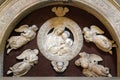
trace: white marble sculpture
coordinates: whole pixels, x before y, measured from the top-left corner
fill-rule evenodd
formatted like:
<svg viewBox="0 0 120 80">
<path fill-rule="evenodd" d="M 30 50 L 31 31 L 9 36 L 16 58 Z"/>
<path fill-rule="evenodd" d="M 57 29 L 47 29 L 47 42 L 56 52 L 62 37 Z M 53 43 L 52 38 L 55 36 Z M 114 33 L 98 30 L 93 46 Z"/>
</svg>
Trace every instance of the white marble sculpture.
<svg viewBox="0 0 120 80">
<path fill-rule="evenodd" d="M 68 53 L 72 52 L 71 49 L 72 43 L 73 45 L 73 41 L 70 37 L 69 39 L 70 35 L 69 31 L 65 31 L 65 27 L 61 26 L 58 27 L 56 27 L 53 32 L 47 35 L 47 37 L 45 45 L 48 51 L 49 51 L 53 54 L 56 54 L 61 56 Z"/>
<path fill-rule="evenodd" d="M 33 25 L 29 27 L 28 25 L 23 25 L 21 26 L 17 29 L 15 29 L 15 32 L 21 32 L 20 36 L 14 36 L 10 37 L 7 41 L 8 41 L 7 49 L 8 47 L 7 54 L 13 49 L 17 49 L 21 47 L 30 41 L 35 38 L 36 34 L 36 32 L 38 29 L 36 25 Z M 9 47 L 11 48 L 8 48 Z"/>
<path fill-rule="evenodd" d="M 105 52 L 110 52 L 108 53 L 112 54 L 112 49 L 111 51 L 112 47 L 116 47 L 116 44 L 114 44 L 114 41 L 109 39 L 105 36 L 103 35 L 104 33 L 104 31 L 103 31 L 98 27 L 94 25 L 93 24 L 90 28 L 90 30 L 88 27 L 84 27 L 83 30 L 84 37 L 87 42 L 91 42 L 95 43 L 96 46 L 100 49 Z"/>
<path fill-rule="evenodd" d="M 32 49 L 28 49 L 23 52 L 23 53 L 16 57 L 19 61 L 20 60 L 22 59 L 23 61 L 17 63 L 11 67 L 9 69 L 7 72 L 7 74 L 9 74 L 13 73 L 13 76 L 22 76 L 26 74 L 31 68 L 33 66 L 35 66 L 33 65 L 38 63 L 38 55 L 37 57 L 38 53 L 38 50 L 37 49 L 31 50 Z"/>
<path fill-rule="evenodd" d="M 69 9 L 66 7 L 54 7 L 51 9 L 57 16 L 58 17 L 54 17 L 48 20 L 41 26 L 39 31 L 38 32 L 37 39 L 37 43 L 38 47 L 43 55 L 44 56 L 49 60 L 50 60 L 53 67 L 56 72 L 64 72 L 68 65 L 70 60 L 72 59 L 79 54 L 80 49 L 81 50 L 83 43 L 83 38 L 82 34 L 81 29 L 78 24 L 74 21 L 66 17 L 63 16 L 68 12 L 69 12 Z"/>
<path fill-rule="evenodd" d="M 62 36 L 62 37 L 64 41 L 65 42 L 61 45 L 60 46 L 60 50 L 58 52 L 59 55 L 64 55 L 62 54 L 70 53 L 68 54 L 72 53 L 72 52 L 71 48 L 73 44 L 73 41 L 70 37 L 69 39 L 70 35 L 69 31 L 64 31 L 61 36 Z"/>
<path fill-rule="evenodd" d="M 63 61 L 65 62 L 59 61 L 52 61 L 51 63 L 53 67 L 56 72 L 64 72 L 66 69 L 69 63 L 68 61 Z"/>
<path fill-rule="evenodd" d="M 112 77 L 112 76 L 109 72 L 109 68 L 108 67 L 104 67 L 103 65 L 98 64 L 99 61 L 103 61 L 103 59 L 99 56 L 95 54 L 89 54 L 85 52 L 83 52 L 79 54 L 80 56 L 80 58 L 75 61 L 75 65 L 77 66 L 81 66 L 83 69 L 82 73 L 86 76 L 91 77 Z"/>
</svg>

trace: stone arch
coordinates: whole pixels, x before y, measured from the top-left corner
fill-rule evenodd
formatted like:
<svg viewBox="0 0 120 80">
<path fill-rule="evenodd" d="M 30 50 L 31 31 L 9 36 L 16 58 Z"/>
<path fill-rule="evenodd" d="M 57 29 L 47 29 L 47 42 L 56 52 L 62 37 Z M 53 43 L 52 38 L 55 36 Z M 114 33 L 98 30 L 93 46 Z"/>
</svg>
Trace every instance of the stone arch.
<svg viewBox="0 0 120 80">
<path fill-rule="evenodd" d="M 106 27 L 111 34 L 111 35 L 118 45 L 117 49 L 116 47 L 117 53 L 117 72 L 118 76 L 120 76 L 120 67 L 119 69 L 120 63 L 120 54 L 118 54 L 118 52 L 120 52 L 120 21 L 120 11 L 108 0 L 69 0 L 60 0 L 56 1 L 44 0 L 6 0 L 0 7 L 0 35 L 1 33 L 0 40 L 0 52 L 4 50 L 5 44 L 7 39 L 17 23 L 25 16 L 34 10 L 36 10 L 36 9 L 50 5 L 59 4 L 64 4 L 78 7 L 84 10 L 85 10 L 90 13 L 97 17 Z"/>
</svg>

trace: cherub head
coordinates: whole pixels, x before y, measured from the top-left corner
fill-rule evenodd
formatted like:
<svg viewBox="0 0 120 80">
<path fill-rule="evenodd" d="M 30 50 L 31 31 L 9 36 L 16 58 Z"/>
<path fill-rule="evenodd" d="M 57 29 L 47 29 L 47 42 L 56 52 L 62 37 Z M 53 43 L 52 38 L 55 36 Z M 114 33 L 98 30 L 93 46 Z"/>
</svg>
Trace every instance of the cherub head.
<svg viewBox="0 0 120 80">
<path fill-rule="evenodd" d="M 84 27 L 83 29 L 83 33 L 87 31 L 91 31 L 90 30 L 88 27 Z"/>
<path fill-rule="evenodd" d="M 38 29 L 39 28 L 35 25 L 33 25 L 30 27 L 33 31 L 37 31 Z"/>
<path fill-rule="evenodd" d="M 57 68 L 60 70 L 62 70 L 63 66 L 64 68 L 64 63 L 62 62 L 56 62 Z"/>
</svg>

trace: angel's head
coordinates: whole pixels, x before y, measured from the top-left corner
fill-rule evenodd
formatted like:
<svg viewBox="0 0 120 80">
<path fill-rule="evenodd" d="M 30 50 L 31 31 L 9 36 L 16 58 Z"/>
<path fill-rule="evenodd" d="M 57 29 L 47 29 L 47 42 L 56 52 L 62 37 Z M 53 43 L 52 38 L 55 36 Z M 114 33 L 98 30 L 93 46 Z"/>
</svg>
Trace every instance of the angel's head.
<svg viewBox="0 0 120 80">
<path fill-rule="evenodd" d="M 33 50 L 36 55 L 39 53 L 38 49 L 35 49 Z"/>
<path fill-rule="evenodd" d="M 56 65 L 57 63 L 57 68 L 60 70 L 63 68 L 64 64 L 63 62 L 57 62 Z"/>
<path fill-rule="evenodd" d="M 90 31 L 90 29 L 88 27 L 84 27 L 83 30 L 83 32 Z"/>
<path fill-rule="evenodd" d="M 35 25 L 32 25 L 31 28 L 33 31 L 37 31 L 38 29 L 39 28 Z"/>
</svg>

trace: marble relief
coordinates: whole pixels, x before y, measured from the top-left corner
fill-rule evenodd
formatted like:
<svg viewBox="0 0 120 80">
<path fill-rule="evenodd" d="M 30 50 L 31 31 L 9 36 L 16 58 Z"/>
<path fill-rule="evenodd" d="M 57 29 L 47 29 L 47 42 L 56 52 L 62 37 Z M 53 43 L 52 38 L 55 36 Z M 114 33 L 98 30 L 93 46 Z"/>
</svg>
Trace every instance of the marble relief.
<svg viewBox="0 0 120 80">
<path fill-rule="evenodd" d="M 53 32 L 47 35 L 46 43 L 45 43 L 47 50 L 51 52 L 53 54 L 55 54 L 61 56 L 68 53 L 68 54 L 73 51 L 69 48 L 71 48 L 73 44 L 73 41 L 70 37 L 69 39 L 70 35 L 70 32 L 69 31 L 65 31 L 65 27 L 61 25 L 60 26 L 55 28 Z"/>
<path fill-rule="evenodd" d="M 78 24 L 72 20 L 66 17 L 63 16 L 68 12 L 69 12 L 69 10 L 66 6 L 65 8 L 61 7 L 53 7 L 52 9 L 52 13 L 53 11 L 57 16 L 58 17 L 54 17 L 48 20 L 43 24 L 38 32 L 37 41 L 38 47 L 42 54 L 49 60 L 50 60 L 54 70 L 57 72 L 64 72 L 67 68 L 68 64 L 69 66 L 69 61 L 74 58 L 78 54 L 82 47 L 83 43 L 83 38 L 81 30 Z"/>
<path fill-rule="evenodd" d="M 51 18 L 44 23 L 43 24 L 40 28 L 37 35 L 37 44 L 39 49 L 42 54 L 46 58 L 51 61 L 51 64 L 56 72 L 64 72 L 67 68 L 68 65 L 69 67 L 69 61 L 71 60 L 79 54 L 80 56 L 80 58 L 75 61 L 75 65 L 77 66 L 81 66 L 83 69 L 82 73 L 86 76 L 91 77 L 112 77 L 112 76 L 109 71 L 109 68 L 99 64 L 97 63 L 104 60 L 99 55 L 93 54 L 89 54 L 85 52 L 79 53 L 83 45 L 83 37 L 84 36 L 85 41 L 89 42 L 93 42 L 98 48 L 105 52 L 110 52 L 108 53 L 112 54 L 112 48 L 115 47 L 116 47 L 116 45 L 113 40 L 108 39 L 107 37 L 103 35 L 104 33 L 105 32 L 98 27 L 99 26 L 91 25 L 90 28 L 86 27 L 83 28 L 83 32 L 81 29 L 78 24 L 74 21 L 66 17 L 64 17 L 69 11 L 69 10 L 66 6 L 65 8 L 61 7 L 53 7 L 52 10 L 56 15 L 58 17 L 55 17 Z M 31 68 L 35 64 L 37 64 L 38 60 L 38 55 L 37 57 L 38 51 L 37 49 L 31 50 L 32 49 L 27 49 L 20 55 L 15 58 L 20 59 L 24 60 L 23 61 L 17 63 L 8 69 L 7 75 L 13 73 L 13 76 L 21 76 L 26 74 Z M 36 25 L 33 25 L 29 27 L 28 25 L 23 25 L 16 29 L 14 30 L 17 32 L 21 32 L 20 36 L 13 36 L 8 39 L 8 43 L 7 48 L 8 48 L 7 53 L 11 53 L 9 52 L 13 49 L 17 49 L 28 43 L 30 41 L 34 39 L 36 35 L 36 32 L 38 29 Z M 83 33 L 83 35 L 82 36 L 82 31 Z"/>
<path fill-rule="evenodd" d="M 86 27 L 83 28 L 83 31 L 84 37 L 87 42 L 91 42 L 95 43 L 96 46 L 100 49 L 105 52 L 110 52 L 108 53 L 112 54 L 112 49 L 113 47 L 117 47 L 117 46 L 114 42 L 114 41 L 109 39 L 105 36 L 103 35 L 104 33 L 105 32 L 98 27 L 99 26 L 91 25 L 90 28 Z"/>
<path fill-rule="evenodd" d="M 20 32 L 22 33 L 18 36 L 11 36 L 8 40 L 7 39 L 8 43 L 6 47 L 8 48 L 7 53 L 8 55 L 12 49 L 17 49 L 28 43 L 30 41 L 34 39 L 36 35 L 36 32 L 38 29 L 36 25 L 33 25 L 29 27 L 28 25 L 23 25 L 18 28 L 14 30 L 16 31 L 14 32 Z"/>
<path fill-rule="evenodd" d="M 69 66 L 69 61 L 51 61 L 51 63 L 53 67 L 53 69 L 57 72 L 64 72 L 67 68 L 68 64 Z"/>
<path fill-rule="evenodd" d="M 19 60 L 24 60 L 15 64 L 11 67 L 9 69 L 7 72 L 8 75 L 12 73 L 13 73 L 13 76 L 17 76 L 16 77 L 25 75 L 34 65 L 38 63 L 38 56 L 37 56 L 39 51 L 37 50 L 39 49 L 30 50 L 32 49 L 26 49 L 26 50 L 22 52 L 19 56 L 15 57 Z"/>
<path fill-rule="evenodd" d="M 104 66 L 99 64 L 98 62 L 103 61 L 103 60 L 99 55 L 93 54 L 89 54 L 85 52 L 81 52 L 80 54 L 79 52 L 80 58 L 75 61 L 75 65 L 77 66 L 81 66 L 83 69 L 82 73 L 86 76 L 89 77 L 112 77 L 112 76 L 109 71 L 109 68 L 108 67 L 104 67 Z"/>
</svg>

